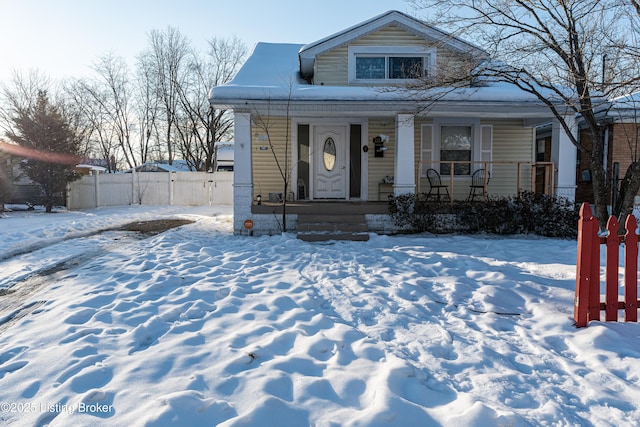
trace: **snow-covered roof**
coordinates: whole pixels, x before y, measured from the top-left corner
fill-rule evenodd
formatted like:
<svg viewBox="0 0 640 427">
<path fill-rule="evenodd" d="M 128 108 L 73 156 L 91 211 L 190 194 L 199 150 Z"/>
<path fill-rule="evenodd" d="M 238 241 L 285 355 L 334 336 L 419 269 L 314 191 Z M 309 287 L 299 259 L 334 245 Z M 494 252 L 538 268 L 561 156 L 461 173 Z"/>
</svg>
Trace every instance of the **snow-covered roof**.
<svg viewBox="0 0 640 427">
<path fill-rule="evenodd" d="M 218 148 L 216 160 L 219 162 L 224 161 L 234 161 L 234 147 L 232 146 L 222 146 Z"/>
<path fill-rule="evenodd" d="M 610 105 L 607 106 L 606 116 L 615 121 L 630 122 L 628 121 L 636 122 L 640 121 L 640 92 L 637 92 L 622 96 L 612 99 Z"/>
<path fill-rule="evenodd" d="M 162 162 L 147 162 L 135 168 L 136 171 L 151 172 L 191 172 L 188 163 L 184 160 L 177 159 L 172 162 L 172 165 Z M 131 169 L 125 172 L 131 172 Z"/>
<path fill-rule="evenodd" d="M 438 31 L 416 20 L 398 12 L 390 12 L 335 35 L 307 45 L 258 42 L 248 59 L 231 82 L 214 88 L 210 92 L 210 103 L 219 108 L 230 108 L 238 110 L 255 110 L 259 104 L 268 105 L 269 115 L 285 107 L 291 112 L 298 108 L 306 112 L 334 111 L 385 113 L 397 111 L 423 110 L 425 102 L 437 101 L 429 111 L 435 114 L 439 111 L 445 114 L 452 112 L 486 115 L 504 114 L 513 117 L 539 117 L 549 114 L 548 108 L 534 96 L 506 83 L 488 82 L 479 87 L 437 88 L 421 91 L 375 86 L 346 86 L 312 85 L 302 78 L 300 71 L 301 56 L 343 43 L 345 35 L 352 37 L 361 31 L 365 31 L 372 22 L 379 25 L 387 20 L 398 20 L 414 26 L 423 25 L 425 33 Z M 462 47 L 462 41 L 452 39 Z M 465 44 L 469 49 L 473 45 Z"/>
<path fill-rule="evenodd" d="M 448 49 L 472 55 L 479 58 L 489 56 L 484 50 L 441 30 L 431 26 L 422 21 L 398 11 L 392 10 L 336 33 L 302 47 L 299 52 L 300 62 L 300 70 L 303 75 L 312 74 L 315 57 L 320 54 L 347 44 L 357 39 L 384 28 L 394 25 L 426 40 L 445 45 Z"/>
<path fill-rule="evenodd" d="M 412 96 L 416 102 L 423 101 L 427 98 L 436 99 L 443 105 L 447 102 L 480 103 L 528 103 L 539 104 L 538 98 L 505 83 L 494 83 L 484 87 L 450 88 L 431 89 L 428 93 L 402 90 L 384 90 L 379 87 L 361 86 L 341 86 L 311 85 L 301 78 L 298 69 L 298 52 L 303 45 L 293 44 L 258 43 L 247 61 L 232 81 L 222 86 L 214 87 L 210 93 L 210 100 L 213 105 L 219 105 L 231 108 L 251 108 L 251 103 L 260 101 L 277 103 L 277 101 L 314 102 L 317 109 L 319 100 L 324 103 L 337 102 L 366 102 L 369 108 L 373 108 L 372 102 L 380 101 L 379 107 L 388 110 L 390 101 L 396 101 L 406 105 L 411 102 Z M 350 104 L 351 110 L 355 106 Z"/>
<path fill-rule="evenodd" d="M 106 168 L 101 166 L 94 165 L 88 164 L 79 164 L 75 166 L 76 168 L 87 169 L 97 171 L 106 171 Z"/>
</svg>

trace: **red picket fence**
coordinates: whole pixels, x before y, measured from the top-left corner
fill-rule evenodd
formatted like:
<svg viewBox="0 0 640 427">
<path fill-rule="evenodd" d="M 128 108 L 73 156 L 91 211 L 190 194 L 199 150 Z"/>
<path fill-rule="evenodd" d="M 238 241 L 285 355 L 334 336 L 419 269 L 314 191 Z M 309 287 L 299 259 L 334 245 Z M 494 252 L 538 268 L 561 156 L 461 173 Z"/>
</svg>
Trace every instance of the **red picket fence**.
<svg viewBox="0 0 640 427">
<path fill-rule="evenodd" d="M 627 231 L 625 235 L 618 235 L 619 225 L 617 218 L 611 216 L 607 224 L 608 234 L 604 237 L 600 237 L 598 220 L 593 215 L 589 204 L 583 203 L 580 212 L 580 217 L 578 225 L 578 246 L 576 288 L 574 311 L 574 320 L 577 327 L 586 327 L 589 321 L 600 320 L 601 311 L 605 311 L 605 321 L 618 321 L 618 310 L 624 310 L 624 320 L 628 322 L 638 322 L 638 247 L 637 222 L 634 215 L 628 215 L 625 225 Z M 620 244 L 624 244 L 624 301 L 618 301 L 619 248 Z M 605 245 L 606 254 L 605 277 L 605 302 L 600 301 L 600 244 Z"/>
</svg>

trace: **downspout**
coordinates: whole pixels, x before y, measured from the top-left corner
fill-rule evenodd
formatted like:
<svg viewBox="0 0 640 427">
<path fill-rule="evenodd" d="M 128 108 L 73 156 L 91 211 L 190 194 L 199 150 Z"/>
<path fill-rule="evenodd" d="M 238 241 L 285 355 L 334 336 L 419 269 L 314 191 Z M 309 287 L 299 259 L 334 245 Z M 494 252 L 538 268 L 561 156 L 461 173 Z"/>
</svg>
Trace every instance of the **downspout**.
<svg viewBox="0 0 640 427">
<path fill-rule="evenodd" d="M 609 143 L 609 137 L 610 139 L 609 131 L 610 127 L 607 125 L 605 128 L 604 137 L 603 135 L 604 141 L 603 158 L 602 160 L 604 168 L 605 180 L 607 177 L 607 173 L 609 169 L 608 166 Z"/>
<path fill-rule="evenodd" d="M 617 184 L 616 179 L 618 175 L 618 171 L 610 171 L 613 173 L 609 174 L 609 164 L 608 166 L 609 150 L 610 128 L 607 124 L 604 129 L 603 140 L 603 156 L 602 161 L 604 173 L 604 178 L 606 183 L 608 180 L 608 176 L 611 175 L 611 182 L 610 186 L 611 190 L 611 208 L 610 212 L 612 212 L 617 202 Z"/>
</svg>

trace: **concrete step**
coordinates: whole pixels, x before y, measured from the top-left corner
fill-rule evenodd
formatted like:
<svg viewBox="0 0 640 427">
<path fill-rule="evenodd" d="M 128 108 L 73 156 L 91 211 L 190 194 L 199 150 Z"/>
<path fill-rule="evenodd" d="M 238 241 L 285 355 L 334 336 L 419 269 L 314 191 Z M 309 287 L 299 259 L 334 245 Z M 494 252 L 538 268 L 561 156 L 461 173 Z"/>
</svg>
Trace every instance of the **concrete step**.
<svg viewBox="0 0 640 427">
<path fill-rule="evenodd" d="M 369 241 L 369 233 L 310 233 L 304 233 L 298 233 L 297 237 L 301 240 L 309 242 L 315 242 L 338 241 Z"/>
<path fill-rule="evenodd" d="M 350 222 L 351 223 L 328 222 L 308 222 L 300 223 L 299 221 L 297 229 L 298 233 L 305 232 L 318 232 L 331 233 L 346 232 L 355 233 L 368 232 L 368 228 L 367 224 L 362 222 L 358 223 Z"/>
<path fill-rule="evenodd" d="M 369 237 L 365 215 L 361 214 L 298 214 L 298 222 L 297 235 L 299 239 L 306 241 L 314 242 L 336 240 L 367 241 Z"/>
<path fill-rule="evenodd" d="M 362 214 L 298 214 L 298 224 L 311 223 L 335 223 L 339 224 L 356 223 L 366 223 L 365 216 Z"/>
</svg>

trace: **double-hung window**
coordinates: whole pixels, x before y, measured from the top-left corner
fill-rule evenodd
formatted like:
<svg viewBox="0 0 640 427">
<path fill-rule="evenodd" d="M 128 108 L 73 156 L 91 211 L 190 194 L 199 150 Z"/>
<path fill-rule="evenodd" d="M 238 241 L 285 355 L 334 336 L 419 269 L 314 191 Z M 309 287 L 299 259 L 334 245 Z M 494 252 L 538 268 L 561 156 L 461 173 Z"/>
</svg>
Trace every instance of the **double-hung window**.
<svg viewBox="0 0 640 427">
<path fill-rule="evenodd" d="M 435 49 L 420 47 L 399 47 L 389 46 L 385 47 L 367 46 L 350 46 L 349 51 L 349 83 L 373 83 L 396 82 L 400 80 L 409 80 L 421 78 L 433 72 L 433 66 L 435 59 Z"/>
<path fill-rule="evenodd" d="M 437 169 L 441 175 L 451 175 L 451 168 L 453 164 L 453 176 L 469 176 L 476 170 L 483 167 L 483 162 L 492 162 L 492 149 L 493 129 L 492 125 L 482 125 L 476 120 L 445 120 L 437 120 L 432 124 L 422 125 L 421 150 L 421 176 L 426 176 L 426 169 L 431 168 Z"/>
<path fill-rule="evenodd" d="M 440 164 L 440 173 L 449 175 L 451 171 L 451 167 L 453 164 L 454 171 L 454 175 L 470 175 L 471 167 L 471 163 L 446 163 L 446 161 L 457 162 L 472 161 L 473 135 L 473 126 L 451 125 L 444 125 L 440 127 L 440 159 L 443 163 Z"/>
</svg>

